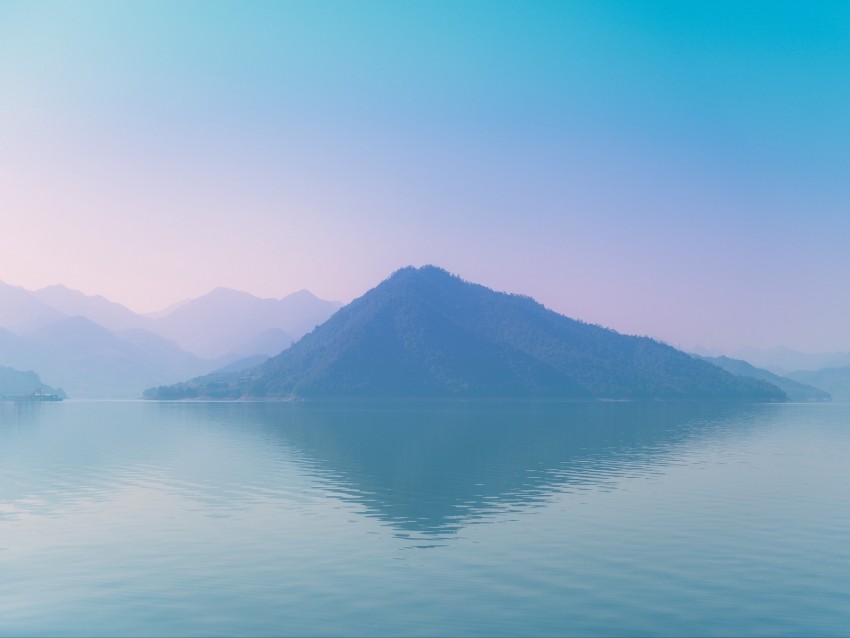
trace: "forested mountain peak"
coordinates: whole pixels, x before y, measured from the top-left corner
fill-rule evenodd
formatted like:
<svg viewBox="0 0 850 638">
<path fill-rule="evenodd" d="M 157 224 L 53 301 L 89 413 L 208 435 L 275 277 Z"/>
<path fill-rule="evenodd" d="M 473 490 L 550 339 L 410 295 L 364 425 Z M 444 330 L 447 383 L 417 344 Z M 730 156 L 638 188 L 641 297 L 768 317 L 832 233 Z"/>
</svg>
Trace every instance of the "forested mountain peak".
<svg viewBox="0 0 850 638">
<path fill-rule="evenodd" d="M 717 399 L 784 400 L 784 394 L 770 383 L 738 377 L 650 338 L 628 336 L 557 314 L 529 297 L 498 292 L 466 281 L 436 266 L 404 267 L 348 305 L 288 349 L 247 374 L 231 377 L 201 378 L 183 385 L 150 392 L 148 396 L 307 397 L 421 397 L 425 396 L 474 397 L 539 397 L 580 399 Z"/>
</svg>

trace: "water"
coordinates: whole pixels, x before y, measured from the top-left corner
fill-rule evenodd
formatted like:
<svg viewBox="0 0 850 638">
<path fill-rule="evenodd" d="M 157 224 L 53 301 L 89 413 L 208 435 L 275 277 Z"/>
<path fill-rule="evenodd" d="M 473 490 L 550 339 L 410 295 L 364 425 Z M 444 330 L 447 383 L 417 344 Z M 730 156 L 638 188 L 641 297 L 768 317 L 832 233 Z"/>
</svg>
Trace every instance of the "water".
<svg viewBox="0 0 850 638">
<path fill-rule="evenodd" d="M 848 635 L 850 626 L 850 405 L 523 404 L 165 404 L 134 402 L 67 402 L 60 404 L 0 404 L 0 635 L 794 635 Z"/>
</svg>

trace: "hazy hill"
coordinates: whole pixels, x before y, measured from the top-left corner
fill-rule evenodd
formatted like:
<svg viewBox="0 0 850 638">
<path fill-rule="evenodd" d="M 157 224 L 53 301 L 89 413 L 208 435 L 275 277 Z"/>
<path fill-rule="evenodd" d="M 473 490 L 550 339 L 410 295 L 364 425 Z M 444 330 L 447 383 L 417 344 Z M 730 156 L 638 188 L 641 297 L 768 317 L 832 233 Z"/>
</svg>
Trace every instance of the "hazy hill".
<svg viewBox="0 0 850 638">
<path fill-rule="evenodd" d="M 67 316 L 82 316 L 112 331 L 122 331 L 132 329 L 151 329 L 153 321 L 149 318 L 138 315 L 122 305 L 112 302 L 101 296 L 89 296 L 61 285 L 55 285 L 38 290 L 32 293 L 37 299 Z"/>
<path fill-rule="evenodd" d="M 500 293 L 464 281 L 434 266 L 404 268 L 335 314 L 332 318 L 288 349 L 245 375 L 219 375 L 145 393 L 152 398 L 175 398 L 196 396 L 229 397 L 359 397 L 368 396 L 551 397 L 585 399 L 707 398 L 712 399 L 785 400 L 785 396 L 778 388 L 762 381 L 741 378 L 649 338 L 625 336 L 614 331 L 576 321 L 549 310 L 528 297 Z"/>
<path fill-rule="evenodd" d="M 830 393 L 834 401 L 850 401 L 850 367 L 836 367 L 832 368 L 826 368 L 814 371 L 803 370 L 790 373 L 788 376 L 799 382 L 809 384 Z"/>
<path fill-rule="evenodd" d="M 758 379 L 769 382 L 782 390 L 791 401 L 828 401 L 832 398 L 830 394 L 816 387 L 774 374 L 769 371 L 752 366 L 748 362 L 723 356 L 718 357 L 701 357 L 702 359 L 736 375 Z"/>
<path fill-rule="evenodd" d="M 55 394 L 64 397 L 64 392 L 60 389 L 53 388 L 43 383 L 37 373 L 30 371 L 21 371 L 5 366 L 0 366 L 0 399 L 7 397 L 29 396 L 38 390 L 45 394 Z"/>
<path fill-rule="evenodd" d="M 48 383 L 62 386 L 71 398 L 138 398 L 143 389 L 154 383 L 169 383 L 193 374 L 203 373 L 218 365 L 201 360 L 160 337 L 140 330 L 130 332 L 120 336 L 83 317 L 72 317 L 58 321 L 21 335 L 0 331 L 0 363 L 20 369 L 36 369 Z"/>
<path fill-rule="evenodd" d="M 0 327 L 16 333 L 41 327 L 64 317 L 63 313 L 37 299 L 34 294 L 20 287 L 10 285 L 0 282 Z"/>
<path fill-rule="evenodd" d="M 745 348 L 735 353 L 735 358 L 746 360 L 755 366 L 766 369 L 780 375 L 787 376 L 790 371 L 808 370 L 812 371 L 830 367 L 845 367 L 850 366 L 850 353 L 844 352 L 833 352 L 811 353 L 801 352 L 783 346 L 766 350 L 752 348 Z"/>
<path fill-rule="evenodd" d="M 212 358 L 232 353 L 248 354 L 266 354 L 271 340 L 267 331 L 273 330 L 278 343 L 287 345 L 325 320 L 338 309 L 338 304 L 319 299 L 306 290 L 295 293 L 281 299 L 262 299 L 244 292 L 223 288 L 218 288 L 204 296 L 181 304 L 168 314 L 155 320 L 154 331 L 178 343 L 187 350 L 201 357 Z M 252 343 L 256 339 L 261 350 L 256 351 L 246 350 Z M 269 354 L 278 354 L 279 349 Z"/>
<path fill-rule="evenodd" d="M 186 351 L 173 342 L 161 336 L 143 329 L 134 329 L 115 333 L 118 338 L 137 347 L 139 352 L 143 352 L 146 359 L 154 363 L 159 370 L 168 371 L 167 376 L 173 376 L 178 370 L 195 369 L 211 369 L 224 362 L 220 360 L 204 360 Z M 226 358 L 227 363 L 231 360 Z"/>
<path fill-rule="evenodd" d="M 170 383 L 225 366 L 247 356 L 277 354 L 292 342 L 293 334 L 300 335 L 325 319 L 337 309 L 338 304 L 321 300 L 305 290 L 281 299 L 262 299 L 236 291 L 219 289 L 204 297 L 175 304 L 170 311 L 158 319 L 137 315 L 125 307 L 98 296 L 89 296 L 61 285 L 51 286 L 35 292 L 0 283 L 0 365 L 38 370 L 49 383 L 63 386 L 73 398 L 137 398 L 143 389 L 154 384 Z"/>
<path fill-rule="evenodd" d="M 233 353 L 249 353 L 252 355 L 264 355 L 268 357 L 278 354 L 293 343 L 293 337 L 279 328 L 268 328 L 268 329 L 253 337 L 245 341 L 233 349 Z"/>
<path fill-rule="evenodd" d="M 7 365 L 19 369 L 32 369 L 36 367 L 27 363 L 29 356 L 29 350 L 27 345 L 21 337 L 4 328 L 0 328 L 0 365 Z"/>
<path fill-rule="evenodd" d="M 259 354 L 249 356 L 235 360 L 221 367 L 214 370 L 211 374 L 216 374 L 239 373 L 246 372 L 251 370 L 269 359 L 266 355 Z"/>
<path fill-rule="evenodd" d="M 50 286 L 34 292 L 18 287 L 0 283 L 0 326 L 18 334 L 29 332 L 67 318 L 81 316 L 117 334 L 132 330 L 143 330 L 159 335 L 201 358 L 231 361 L 236 358 L 257 354 L 274 355 L 327 318 L 338 309 L 339 304 L 319 299 L 305 289 L 280 299 L 262 299 L 241 291 L 219 288 L 202 297 L 180 302 L 155 315 L 143 316 L 103 297 L 86 295 L 61 285 Z M 0 350 L 0 365 L 3 354 Z"/>
</svg>

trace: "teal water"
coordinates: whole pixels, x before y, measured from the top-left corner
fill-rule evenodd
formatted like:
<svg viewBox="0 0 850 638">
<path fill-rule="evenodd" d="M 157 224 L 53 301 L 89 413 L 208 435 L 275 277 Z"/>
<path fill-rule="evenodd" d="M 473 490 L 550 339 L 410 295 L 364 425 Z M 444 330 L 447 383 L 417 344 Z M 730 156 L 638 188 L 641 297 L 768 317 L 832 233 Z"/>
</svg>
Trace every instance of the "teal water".
<svg viewBox="0 0 850 638">
<path fill-rule="evenodd" d="M 60 404 L 0 405 L 0 635 L 355 635 L 753 635 L 848 635 L 850 626 L 850 405 L 523 404 L 168 404 L 133 402 L 67 402 Z"/>
</svg>

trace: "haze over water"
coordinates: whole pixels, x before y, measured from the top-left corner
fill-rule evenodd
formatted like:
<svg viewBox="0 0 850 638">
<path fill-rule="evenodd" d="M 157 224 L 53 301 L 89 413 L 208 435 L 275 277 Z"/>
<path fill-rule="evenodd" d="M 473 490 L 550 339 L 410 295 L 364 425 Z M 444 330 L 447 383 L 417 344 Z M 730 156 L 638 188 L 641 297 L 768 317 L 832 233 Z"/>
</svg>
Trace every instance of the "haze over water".
<svg viewBox="0 0 850 638">
<path fill-rule="evenodd" d="M 0 635 L 844 635 L 850 623 L 850 497 L 847 492 L 850 406 L 845 404 L 699 405 L 680 403 L 368 403 L 352 404 L 69 402 L 61 404 L 0 404 Z"/>
</svg>

